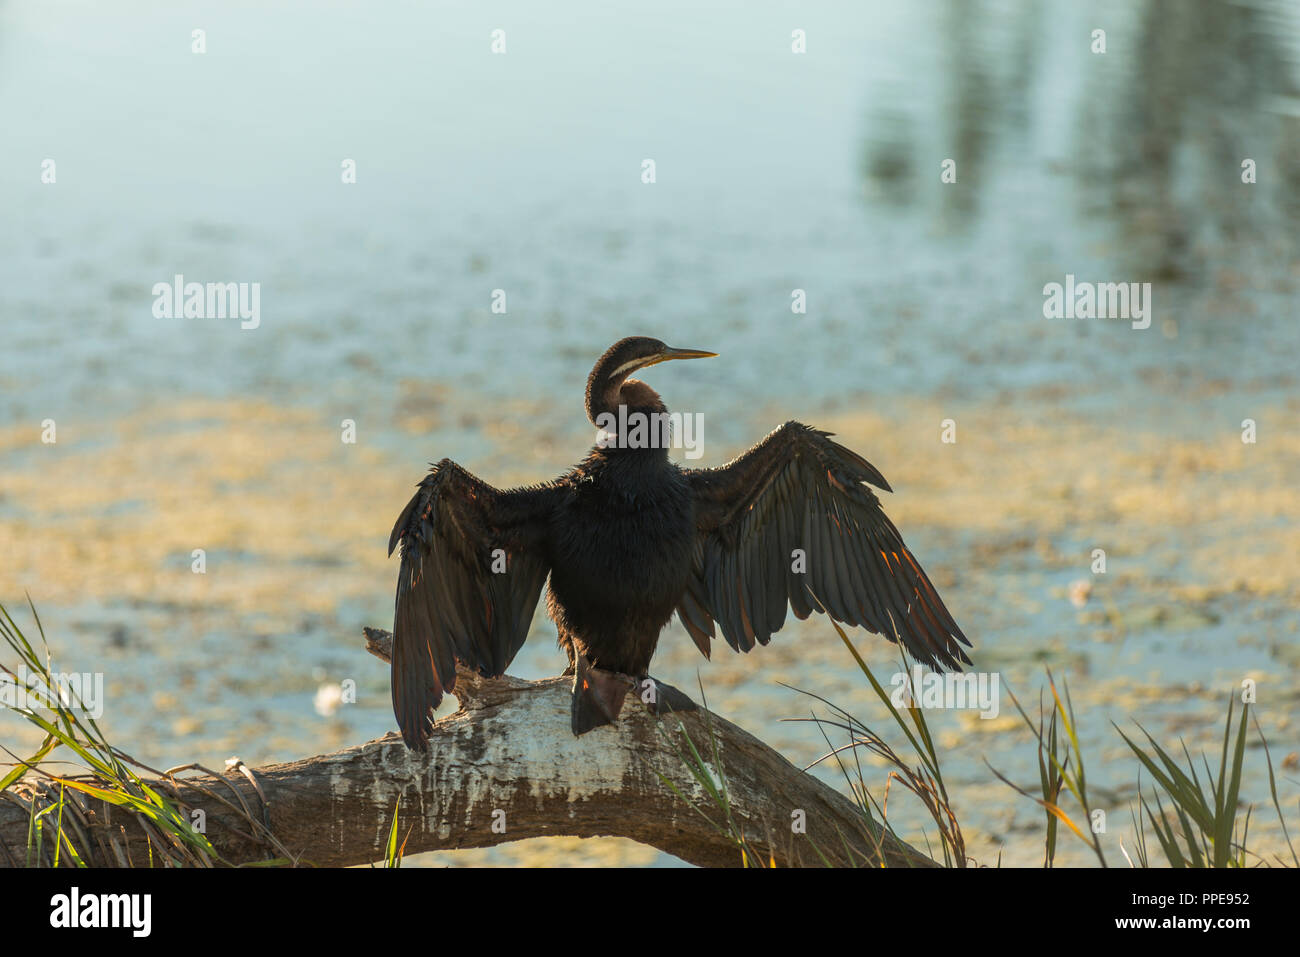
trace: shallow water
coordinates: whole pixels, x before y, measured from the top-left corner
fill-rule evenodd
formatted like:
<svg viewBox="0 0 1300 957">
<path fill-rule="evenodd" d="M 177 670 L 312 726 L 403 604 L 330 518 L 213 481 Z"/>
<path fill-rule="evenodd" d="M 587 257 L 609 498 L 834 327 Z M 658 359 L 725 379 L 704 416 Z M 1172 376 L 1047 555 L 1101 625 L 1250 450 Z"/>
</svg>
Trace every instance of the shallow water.
<svg viewBox="0 0 1300 957">
<path fill-rule="evenodd" d="M 1260 719 L 1278 762 L 1297 749 L 1297 571 L 1296 312 L 1300 265 L 1300 17 L 1286 4 L 1110 4 L 1086 15 L 1028 3 L 659 6 L 640 13 L 577 6 L 563 23 L 529 6 L 330 7 L 307 17 L 236 2 L 176 11 L 74 4 L 0 7 L 0 323 L 0 600 L 14 608 L 29 591 L 66 666 L 104 670 L 111 698 L 105 729 L 151 763 L 287 760 L 390 731 L 386 669 L 360 651 L 360 626 L 389 624 L 394 566 L 382 556 L 391 522 L 427 461 L 448 455 L 498 485 L 556 474 L 590 442 L 580 387 L 593 359 L 618 336 L 639 332 L 723 355 L 646 375 L 674 409 L 706 415 L 705 464 L 719 464 L 788 417 L 834 428 L 880 467 L 898 491 L 885 504 L 976 644 L 976 662 L 1032 702 L 1046 664 L 1067 675 L 1098 770 L 1124 822 L 1136 773 L 1109 721 L 1215 748 L 1228 695 L 1245 676 L 1261 683 Z M 817 691 L 880 725 L 880 716 L 828 625 L 788 625 L 767 649 L 704 664 L 677 625 L 664 635 L 655 673 L 688 690 L 700 674 L 711 704 L 803 765 L 821 754 L 816 730 L 778 720 L 806 713 L 808 703 L 776 681 Z M 982 862 L 1034 863 L 1042 852 L 1038 812 L 989 775 L 983 757 L 1017 781 L 1034 780 L 1033 750 L 1005 708 L 997 722 L 935 715 L 975 855 Z M 260 326 L 242 331 L 236 319 L 155 319 L 151 288 L 179 273 L 192 280 L 261 283 Z M 1070 274 L 1087 281 L 1152 283 L 1151 321 L 1045 319 L 1043 287 Z M 616 842 L 438 857 L 438 861 L 665 860 Z M 511 672 L 535 678 L 563 665 L 542 616 Z M 312 707 L 318 687 L 355 677 L 360 701 L 326 718 Z M 889 645 L 861 635 L 873 666 L 892 671 Z M 1089 54 L 1089 32 L 1106 24 L 1108 53 Z M 1088 572 L 1093 547 L 1111 556 L 1106 577 Z M 1094 590 L 1081 610 L 1066 595 L 1085 578 Z M 195 547 L 207 548 L 209 574 L 189 574 Z M 494 28 L 507 29 L 507 55 L 488 52 Z M 792 29 L 807 30 L 808 53 L 790 54 Z M 357 445 L 339 443 L 341 420 L 357 422 Z M 1258 162 L 1258 183 L 1241 183 L 1242 157 Z M 207 30 L 208 53 L 189 52 L 194 27 Z M 1258 422 L 1258 443 L 1242 445 L 1242 419 Z M 957 183 L 939 182 L 943 159 L 956 158 Z M 344 158 L 357 160 L 357 183 L 339 182 Z M 957 444 L 939 442 L 944 418 L 957 422 Z M 57 422 L 58 444 L 40 442 L 43 419 Z M 807 314 L 790 312 L 794 289 L 806 291 Z M 494 289 L 506 291 L 506 314 L 490 311 Z M 56 183 L 39 180 L 44 159 L 56 161 Z M 645 158 L 656 160 L 656 183 L 640 181 Z"/>
</svg>

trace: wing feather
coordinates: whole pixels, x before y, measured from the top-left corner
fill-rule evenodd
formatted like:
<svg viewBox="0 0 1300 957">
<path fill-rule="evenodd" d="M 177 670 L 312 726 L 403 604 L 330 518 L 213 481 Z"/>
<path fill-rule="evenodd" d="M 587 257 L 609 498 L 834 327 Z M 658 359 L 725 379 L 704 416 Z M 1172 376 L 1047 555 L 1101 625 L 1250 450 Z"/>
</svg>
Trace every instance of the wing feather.
<svg viewBox="0 0 1300 957">
<path fill-rule="evenodd" d="M 433 715 L 445 695 L 455 689 L 457 662 L 490 678 L 503 674 L 526 638 L 549 567 L 544 543 L 555 485 L 498 491 L 447 459 L 433 466 L 399 516 L 389 540 L 389 554 L 400 545 L 401 561 L 395 601 L 392 676 L 393 709 L 407 746 L 424 751 Z M 505 551 L 505 571 L 493 569 L 494 550 Z"/>
<path fill-rule="evenodd" d="M 787 606 L 799 620 L 820 609 L 846 624 L 859 625 L 903 644 L 914 658 L 937 668 L 957 668 L 970 662 L 962 647 L 971 645 L 868 485 L 891 491 L 882 474 L 863 457 L 830 440 L 830 434 L 790 421 L 741 457 L 721 468 L 686 471 L 696 498 L 699 540 L 693 578 L 678 608 L 680 618 L 705 654 L 715 621 L 729 645 L 742 652 L 764 643 L 784 624 Z M 807 567 L 802 573 L 794 570 L 794 549 L 803 549 Z"/>
</svg>

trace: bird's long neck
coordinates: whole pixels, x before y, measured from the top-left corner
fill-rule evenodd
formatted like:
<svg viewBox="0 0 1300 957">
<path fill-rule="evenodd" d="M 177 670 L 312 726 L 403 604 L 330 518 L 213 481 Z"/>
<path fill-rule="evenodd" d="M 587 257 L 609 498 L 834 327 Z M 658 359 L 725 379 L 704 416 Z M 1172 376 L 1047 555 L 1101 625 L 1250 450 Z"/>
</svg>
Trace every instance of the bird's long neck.
<svg viewBox="0 0 1300 957">
<path fill-rule="evenodd" d="M 587 415 L 593 425 L 600 427 L 599 416 L 611 413 L 617 415 L 618 407 L 622 402 L 620 393 L 623 385 L 632 369 L 619 368 L 618 356 L 612 350 L 599 361 L 590 374 L 587 383 L 585 401 Z"/>
<path fill-rule="evenodd" d="M 633 457 L 646 463 L 667 463 L 669 438 L 666 432 L 666 407 L 660 396 L 645 383 L 635 379 L 629 379 L 616 386 L 594 383 L 594 376 L 588 387 L 587 408 L 589 418 L 599 431 L 598 440 L 607 456 L 622 458 Z"/>
</svg>

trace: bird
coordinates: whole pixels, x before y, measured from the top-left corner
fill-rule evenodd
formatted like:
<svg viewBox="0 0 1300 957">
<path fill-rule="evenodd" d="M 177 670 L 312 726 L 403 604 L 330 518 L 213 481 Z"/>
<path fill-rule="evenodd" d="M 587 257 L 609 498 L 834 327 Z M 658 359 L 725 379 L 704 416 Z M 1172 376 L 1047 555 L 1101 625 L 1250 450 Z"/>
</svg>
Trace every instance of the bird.
<svg viewBox="0 0 1300 957">
<path fill-rule="evenodd" d="M 706 660 L 719 630 L 729 647 L 742 653 L 767 644 L 791 612 L 802 621 L 815 611 L 901 644 L 914 660 L 941 671 L 972 664 L 962 647 L 972 647 L 870 487 L 893 492 L 883 475 L 863 457 L 832 440 L 832 434 L 789 420 L 725 466 L 682 468 L 669 458 L 664 400 L 633 373 L 664 361 L 714 357 L 716 352 L 670 347 L 656 337 L 634 336 L 617 341 L 597 360 L 586 382 L 585 409 L 598 439 L 581 463 L 551 482 L 498 490 L 446 457 L 430 467 L 392 528 L 387 554 L 400 547 L 391 659 L 392 707 L 404 742 L 412 751 L 426 751 L 436 708 L 456 687 L 457 663 L 487 678 L 502 676 L 528 635 L 542 589 L 573 679 L 570 724 L 575 737 L 617 721 L 629 692 L 657 711 L 664 707 L 648 670 L 662 631 L 675 613 Z"/>
</svg>

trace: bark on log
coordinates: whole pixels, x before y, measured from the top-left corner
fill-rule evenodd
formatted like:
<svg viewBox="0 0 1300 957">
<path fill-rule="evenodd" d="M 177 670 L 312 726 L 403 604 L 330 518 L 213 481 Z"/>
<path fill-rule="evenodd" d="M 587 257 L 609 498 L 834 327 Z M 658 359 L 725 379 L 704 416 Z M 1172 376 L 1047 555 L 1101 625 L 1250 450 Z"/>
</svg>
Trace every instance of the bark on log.
<svg viewBox="0 0 1300 957">
<path fill-rule="evenodd" d="M 383 860 L 394 808 L 400 798 L 399 841 L 409 833 L 405 853 L 491 846 L 535 836 L 621 836 L 645 843 L 701 866 L 738 866 L 743 858 L 721 812 L 684 764 L 688 737 L 714 773 L 711 734 L 729 790 L 732 821 L 761 859 L 782 865 L 933 866 L 931 859 L 884 832 L 843 795 L 795 767 L 768 746 L 726 720 L 701 709 L 657 717 L 630 697 L 619 723 L 575 738 L 569 728 L 570 678 L 485 680 L 462 670 L 457 679 L 458 710 L 436 722 L 427 754 L 408 752 L 397 733 L 332 753 L 238 773 L 176 777 L 176 793 L 186 808 L 204 810 L 207 838 L 228 863 L 248 863 L 277 856 L 236 805 L 243 803 L 268 824 L 280 846 L 302 863 L 326 866 L 354 865 Z M 24 861 L 30 813 L 16 800 L 50 787 L 29 776 L 0 801 L 0 866 Z M 148 861 L 145 832 L 127 811 L 85 799 L 95 812 L 93 828 L 110 827 L 133 863 Z M 371 652 L 385 659 L 391 635 L 367 628 Z M 805 833 L 792 833 L 795 812 L 804 813 Z M 120 863 L 122 854 L 105 850 L 104 865 Z M 681 703 L 690 704 L 683 694 L 660 684 Z M 671 780 L 690 805 L 663 783 Z"/>
</svg>

